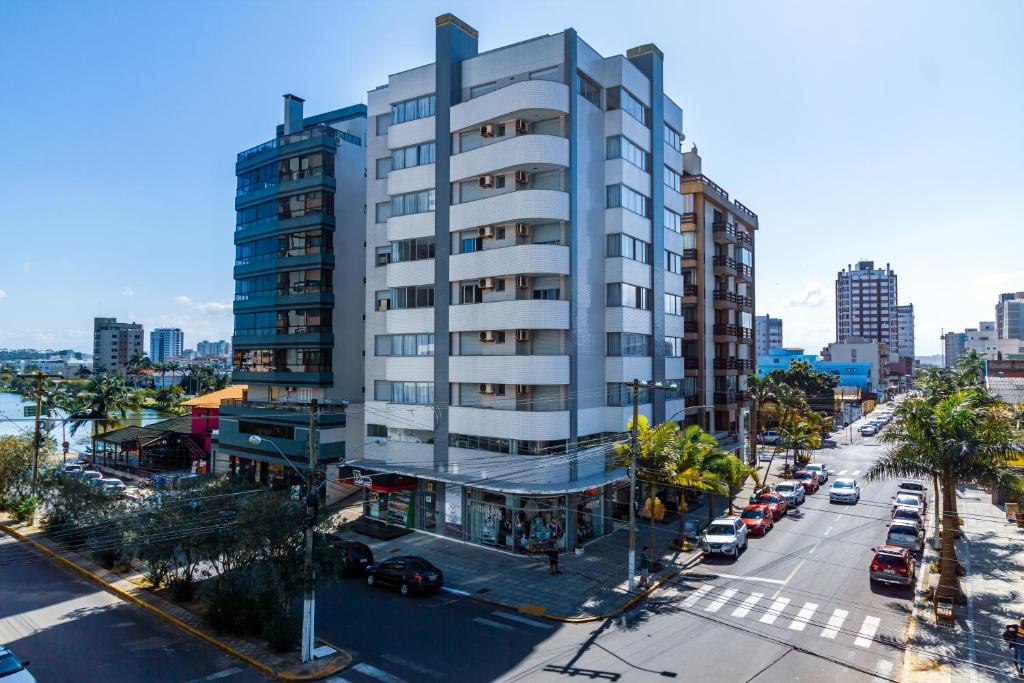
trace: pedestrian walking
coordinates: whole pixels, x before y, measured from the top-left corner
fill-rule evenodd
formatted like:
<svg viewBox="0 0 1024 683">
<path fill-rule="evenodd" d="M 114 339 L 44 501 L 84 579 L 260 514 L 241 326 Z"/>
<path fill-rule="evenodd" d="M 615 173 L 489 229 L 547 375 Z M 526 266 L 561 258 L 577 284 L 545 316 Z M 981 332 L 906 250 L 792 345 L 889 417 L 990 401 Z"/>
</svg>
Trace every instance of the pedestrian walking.
<svg viewBox="0 0 1024 683">
<path fill-rule="evenodd" d="M 646 588 L 649 581 L 650 567 L 651 563 L 648 546 L 644 546 L 641 551 L 639 558 L 639 569 L 640 573 L 639 586 L 642 588 Z"/>
<path fill-rule="evenodd" d="M 562 574 L 559 568 L 559 564 L 558 551 L 556 547 L 553 543 L 549 543 L 547 546 L 545 551 L 549 561 L 549 570 L 551 575 Z"/>
<path fill-rule="evenodd" d="M 1011 624 L 1007 626 L 1004 636 L 1010 646 L 1014 651 L 1014 663 L 1019 677 L 1024 677 L 1024 618 L 1020 618 L 1018 625 Z"/>
</svg>

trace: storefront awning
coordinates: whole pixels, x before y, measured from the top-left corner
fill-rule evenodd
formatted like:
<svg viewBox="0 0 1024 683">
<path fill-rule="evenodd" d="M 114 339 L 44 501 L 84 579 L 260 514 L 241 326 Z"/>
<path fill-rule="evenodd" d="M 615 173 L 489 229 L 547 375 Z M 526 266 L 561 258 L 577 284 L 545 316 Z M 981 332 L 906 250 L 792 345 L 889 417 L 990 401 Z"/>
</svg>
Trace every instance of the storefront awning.
<svg viewBox="0 0 1024 683">
<path fill-rule="evenodd" d="M 380 492 L 391 492 L 413 490 L 417 487 L 415 478 L 389 472 L 366 471 L 362 470 L 357 466 L 345 465 L 339 467 L 339 480 L 344 483 L 365 488 L 369 490 Z"/>
</svg>

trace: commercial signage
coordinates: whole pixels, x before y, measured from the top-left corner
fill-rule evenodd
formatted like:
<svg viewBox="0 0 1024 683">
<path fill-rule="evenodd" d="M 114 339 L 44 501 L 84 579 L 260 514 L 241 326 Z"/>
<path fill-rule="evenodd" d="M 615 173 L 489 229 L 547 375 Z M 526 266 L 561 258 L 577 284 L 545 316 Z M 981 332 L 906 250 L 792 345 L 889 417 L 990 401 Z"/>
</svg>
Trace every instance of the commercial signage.
<svg viewBox="0 0 1024 683">
<path fill-rule="evenodd" d="M 372 487 L 372 477 L 363 475 L 360 470 L 352 470 L 352 481 L 353 485 L 363 487 L 368 489 Z"/>
<path fill-rule="evenodd" d="M 35 405 L 25 405 L 23 411 L 23 416 L 27 418 L 30 417 L 37 417 L 37 410 Z"/>
<path fill-rule="evenodd" d="M 445 489 L 445 499 L 444 503 L 445 513 L 445 530 L 452 533 L 461 533 L 462 527 L 462 487 L 459 485 L 446 484 Z"/>
</svg>

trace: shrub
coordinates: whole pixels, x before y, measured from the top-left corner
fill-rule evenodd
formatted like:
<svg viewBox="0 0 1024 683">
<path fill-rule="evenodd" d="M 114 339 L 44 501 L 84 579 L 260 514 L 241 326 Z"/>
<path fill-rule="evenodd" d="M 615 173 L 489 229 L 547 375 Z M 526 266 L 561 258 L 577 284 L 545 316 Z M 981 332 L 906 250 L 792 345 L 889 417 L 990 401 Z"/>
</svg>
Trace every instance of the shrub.
<svg viewBox="0 0 1024 683">
<path fill-rule="evenodd" d="M 176 602 L 188 602 L 194 600 L 197 590 L 196 581 L 177 577 L 168 582 L 168 591 L 172 600 Z"/>
<path fill-rule="evenodd" d="M 274 609 L 263 623 L 262 634 L 268 645 L 273 651 L 281 653 L 293 650 L 299 642 L 301 634 L 301 623 L 297 616 L 288 613 L 280 609 Z"/>
<path fill-rule="evenodd" d="M 40 499 L 36 496 L 27 496 L 20 499 L 15 505 L 13 510 L 16 517 L 19 521 L 25 521 L 34 518 L 35 514 L 39 507 L 40 503 Z"/>
<path fill-rule="evenodd" d="M 169 571 L 169 561 L 157 559 L 159 560 L 147 560 L 143 563 L 145 570 L 145 578 L 152 588 L 157 589 L 161 587 L 167 579 Z"/>
</svg>

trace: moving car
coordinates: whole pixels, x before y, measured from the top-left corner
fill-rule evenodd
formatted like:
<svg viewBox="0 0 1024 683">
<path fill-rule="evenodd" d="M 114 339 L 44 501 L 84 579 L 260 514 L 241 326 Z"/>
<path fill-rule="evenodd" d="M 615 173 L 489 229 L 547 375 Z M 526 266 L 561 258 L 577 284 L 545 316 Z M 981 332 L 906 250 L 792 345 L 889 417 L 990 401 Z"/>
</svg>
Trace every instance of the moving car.
<svg viewBox="0 0 1024 683">
<path fill-rule="evenodd" d="M 36 679 L 27 669 L 29 660 L 21 661 L 8 649 L 4 646 L 0 644 L 0 680 L 4 683 L 35 683 Z"/>
<path fill-rule="evenodd" d="M 372 551 L 366 544 L 357 541 L 344 539 L 332 534 L 328 538 L 329 546 L 341 555 L 342 571 L 343 576 L 364 575 L 368 566 L 374 564 L 374 559 Z"/>
<path fill-rule="evenodd" d="M 412 593 L 437 590 L 443 586 L 443 572 L 424 558 L 413 556 L 398 556 L 380 563 L 370 564 L 366 569 L 366 581 L 368 586 L 381 585 L 397 586 L 401 595 L 408 595 Z"/>
<path fill-rule="evenodd" d="M 734 558 L 738 557 L 741 551 L 746 548 L 748 541 L 748 533 L 747 526 L 738 516 L 720 518 L 713 521 L 704 532 L 701 539 L 704 552 L 710 554 L 723 554 Z"/>
<path fill-rule="evenodd" d="M 855 504 L 859 502 L 860 496 L 860 490 L 859 486 L 855 480 L 850 478 L 837 478 L 831 485 L 829 491 L 829 498 L 830 502 L 847 502 Z"/>
<path fill-rule="evenodd" d="M 919 552 L 923 549 L 924 541 L 924 534 L 919 525 L 914 520 L 894 520 L 890 524 L 886 539 L 887 545 L 896 546 L 906 548 L 914 552 Z"/>
<path fill-rule="evenodd" d="M 781 435 L 779 432 L 772 430 L 763 431 L 758 438 L 758 442 L 767 445 L 777 445 L 781 439 Z"/>
<path fill-rule="evenodd" d="M 775 485 L 774 491 L 785 497 L 789 506 L 795 507 L 803 503 L 805 499 L 805 493 L 803 485 L 795 481 L 788 480 L 780 482 Z"/>
<path fill-rule="evenodd" d="M 806 469 L 802 469 L 793 474 L 793 479 L 799 482 L 804 488 L 807 493 L 814 493 L 818 491 L 820 487 L 820 484 L 817 473 Z"/>
<path fill-rule="evenodd" d="M 819 481 L 822 484 L 827 483 L 829 479 L 829 473 L 826 465 L 819 463 L 809 463 L 802 468 L 805 470 L 812 471 L 817 473 Z"/>
<path fill-rule="evenodd" d="M 908 586 L 912 589 L 916 578 L 916 564 L 908 549 L 890 545 L 886 545 L 878 548 L 872 548 L 874 554 L 869 567 L 869 581 Z"/>
<path fill-rule="evenodd" d="M 919 496 L 906 493 L 900 493 L 893 497 L 892 511 L 895 512 L 896 508 L 900 506 L 914 508 L 918 510 L 922 516 L 925 514 L 925 506 L 924 502 Z"/>
<path fill-rule="evenodd" d="M 755 504 L 763 505 L 769 508 L 772 512 L 774 519 L 777 520 L 786 514 L 788 507 L 787 499 L 782 494 L 770 491 L 766 491 L 756 495 L 751 498 L 750 503 Z"/>
<path fill-rule="evenodd" d="M 740 518 L 746 526 L 749 534 L 764 536 L 774 526 L 774 516 L 772 510 L 766 505 L 753 504 L 744 507 L 740 515 Z"/>
</svg>

